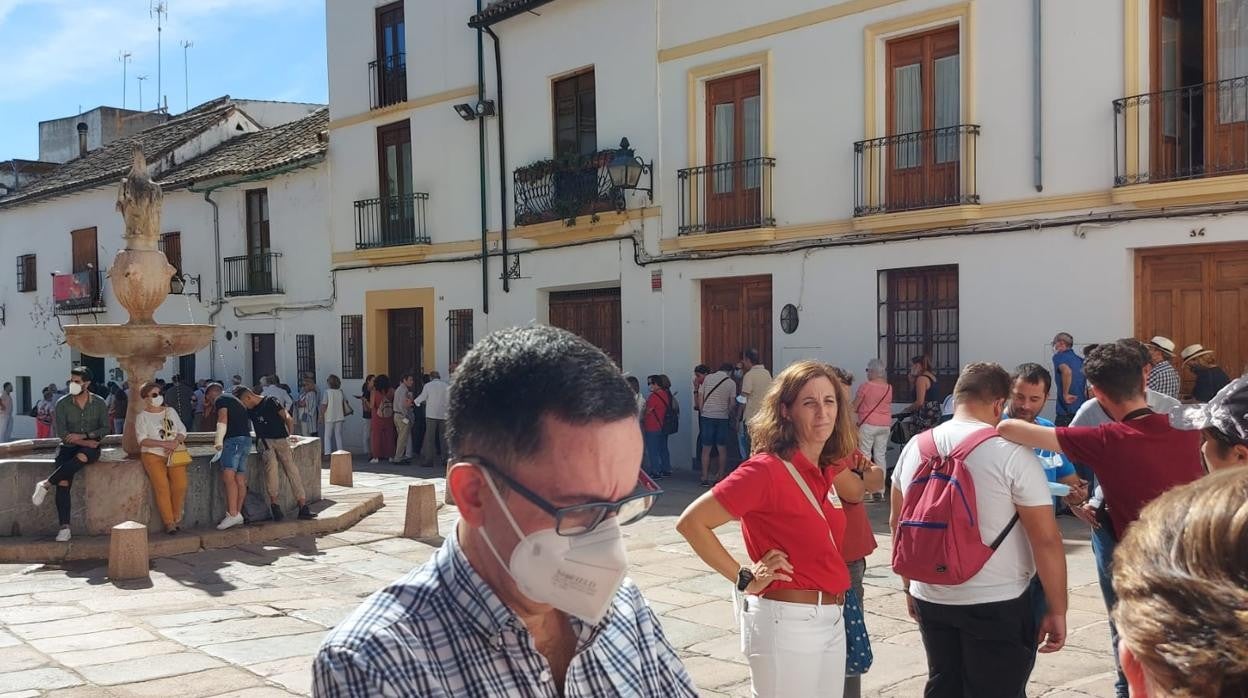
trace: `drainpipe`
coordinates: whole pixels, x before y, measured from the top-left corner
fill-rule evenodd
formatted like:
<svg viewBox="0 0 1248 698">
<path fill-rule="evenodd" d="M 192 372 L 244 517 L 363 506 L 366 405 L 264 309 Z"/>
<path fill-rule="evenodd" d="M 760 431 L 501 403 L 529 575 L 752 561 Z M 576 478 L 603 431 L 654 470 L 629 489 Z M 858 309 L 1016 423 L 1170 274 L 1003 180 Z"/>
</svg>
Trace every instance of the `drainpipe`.
<svg viewBox="0 0 1248 698">
<path fill-rule="evenodd" d="M 501 246 L 503 265 L 502 281 L 504 294 L 509 292 L 508 264 L 509 260 L 508 245 L 507 208 L 505 132 L 503 88 L 503 81 L 501 59 L 501 51 L 499 39 L 491 27 L 487 26 L 483 30 L 493 39 L 496 70 L 497 95 L 496 113 L 498 121 L 499 158 L 500 215 Z"/>
<path fill-rule="evenodd" d="M 486 126 L 484 117 L 478 114 L 477 123 L 478 127 L 481 242 L 482 302 L 482 308 L 485 315 L 489 315 L 489 285 L 488 240 L 487 164 L 486 149 Z M 485 97 L 484 36 L 482 29 L 477 28 L 477 63 L 478 81 L 477 104 L 483 104 Z M 482 10 L 482 0 L 477 0 L 476 5 L 478 15 Z"/>
<path fill-rule="evenodd" d="M 1034 160 L 1033 181 L 1036 191 L 1043 191 L 1043 155 L 1042 150 L 1043 136 L 1042 69 L 1043 54 L 1042 49 L 1042 0 L 1033 0 L 1033 137 Z"/>
<path fill-rule="evenodd" d="M 222 294 L 220 238 L 219 217 L 219 204 L 211 199 L 212 189 L 208 189 L 203 192 L 205 201 L 212 206 L 213 210 L 214 264 L 215 290 L 214 308 L 208 317 L 208 324 L 215 325 L 214 319 L 222 312 L 224 306 Z M 215 375 L 215 362 L 218 355 L 216 334 L 214 330 L 210 346 L 211 355 L 209 364 L 210 368 L 209 375 Z"/>
</svg>

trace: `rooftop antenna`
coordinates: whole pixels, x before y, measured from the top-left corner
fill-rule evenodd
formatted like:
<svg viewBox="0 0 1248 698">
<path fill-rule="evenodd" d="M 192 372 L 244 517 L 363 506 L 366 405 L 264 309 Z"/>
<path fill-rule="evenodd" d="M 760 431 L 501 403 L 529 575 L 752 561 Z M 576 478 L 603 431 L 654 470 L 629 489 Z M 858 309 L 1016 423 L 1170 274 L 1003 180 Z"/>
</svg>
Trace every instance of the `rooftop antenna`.
<svg viewBox="0 0 1248 698">
<path fill-rule="evenodd" d="M 143 110 L 142 103 L 142 91 L 143 81 L 147 80 L 149 76 L 145 75 L 140 75 L 135 77 L 139 84 L 139 99 L 138 110 L 141 111 Z"/>
<path fill-rule="evenodd" d="M 149 0 L 149 16 L 156 19 L 158 34 L 158 74 L 157 109 L 159 110 L 161 102 L 163 89 L 162 84 L 162 36 L 163 24 L 167 15 L 167 3 L 162 0 Z"/>
<path fill-rule="evenodd" d="M 184 51 L 184 80 L 185 102 L 185 110 L 189 112 L 189 76 L 188 61 L 187 57 L 189 48 L 193 47 L 193 42 L 189 40 L 182 40 L 180 44 Z"/>
<path fill-rule="evenodd" d="M 123 66 L 123 95 L 122 108 L 126 110 L 127 65 L 131 62 L 132 53 L 125 50 L 119 50 L 118 60 Z"/>
</svg>

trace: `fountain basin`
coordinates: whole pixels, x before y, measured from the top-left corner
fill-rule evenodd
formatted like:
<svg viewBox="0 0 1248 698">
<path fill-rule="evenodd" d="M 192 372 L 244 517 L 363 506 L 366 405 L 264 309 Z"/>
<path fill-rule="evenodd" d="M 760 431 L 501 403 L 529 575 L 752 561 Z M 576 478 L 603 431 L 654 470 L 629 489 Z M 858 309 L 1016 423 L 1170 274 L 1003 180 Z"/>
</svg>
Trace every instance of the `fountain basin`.
<svg viewBox="0 0 1248 698">
<path fill-rule="evenodd" d="M 215 329 L 214 325 L 182 324 L 122 325 L 96 324 L 79 324 L 64 327 L 67 343 L 83 353 L 94 356 L 133 357 L 159 357 L 163 363 L 164 357 L 177 356 L 193 353 L 206 346 L 211 340 Z"/>
</svg>

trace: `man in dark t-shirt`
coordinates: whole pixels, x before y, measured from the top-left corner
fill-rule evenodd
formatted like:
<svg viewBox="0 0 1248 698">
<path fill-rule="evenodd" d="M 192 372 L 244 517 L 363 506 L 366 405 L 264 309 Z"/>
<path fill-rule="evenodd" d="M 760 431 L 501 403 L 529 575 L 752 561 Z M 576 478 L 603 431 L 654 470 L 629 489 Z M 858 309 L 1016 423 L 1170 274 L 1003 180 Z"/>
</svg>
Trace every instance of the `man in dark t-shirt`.
<svg viewBox="0 0 1248 698">
<path fill-rule="evenodd" d="M 232 391 L 245 408 L 254 428 L 266 465 L 266 486 L 271 502 L 270 507 L 274 520 L 282 520 L 284 515 L 278 502 L 280 484 L 278 474 L 279 463 L 284 472 L 299 506 L 298 519 L 314 519 L 315 515 L 310 511 L 299 472 L 293 460 L 292 443 L 298 443 L 298 437 L 290 437 L 293 421 L 286 409 L 272 397 L 261 397 L 245 387 L 239 386 Z"/>
<path fill-rule="evenodd" d="M 241 524 L 245 521 L 240 510 L 247 491 L 246 463 L 252 449 L 249 417 L 243 404 L 232 395 L 222 393 L 213 404 L 217 416 L 215 442 L 215 447 L 220 453 L 219 459 L 222 467 L 222 478 L 227 506 L 227 515 L 217 527 L 221 531 Z M 207 393 L 211 394 L 214 388 L 221 389 L 220 384 L 209 384 Z"/>
</svg>

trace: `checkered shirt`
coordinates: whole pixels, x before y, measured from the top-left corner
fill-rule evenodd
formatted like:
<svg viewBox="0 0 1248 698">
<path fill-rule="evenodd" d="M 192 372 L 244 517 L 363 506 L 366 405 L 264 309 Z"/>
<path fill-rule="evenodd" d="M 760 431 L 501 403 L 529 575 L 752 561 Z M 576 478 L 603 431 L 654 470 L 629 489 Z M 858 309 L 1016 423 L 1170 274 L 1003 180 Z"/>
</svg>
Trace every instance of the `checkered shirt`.
<svg viewBox="0 0 1248 698">
<path fill-rule="evenodd" d="M 472 567 L 452 534 L 429 562 L 371 596 L 356 611 L 326 636 L 313 665 L 313 695 L 323 698 L 420 696 L 427 698 L 469 698 L 501 696 L 556 698 L 559 694 L 546 659 L 537 650 L 524 624 L 496 595 Z M 611 609 L 602 622 L 594 626 L 569 617 L 578 639 L 576 654 L 567 669 L 563 694 L 567 698 L 611 696 L 662 697 L 697 696 L 697 692 L 655 616 L 633 582 L 627 579 L 615 596 Z"/>
<path fill-rule="evenodd" d="M 1153 364 L 1147 387 L 1152 390 L 1178 400 L 1180 391 L 1180 377 L 1168 360 Z"/>
</svg>

